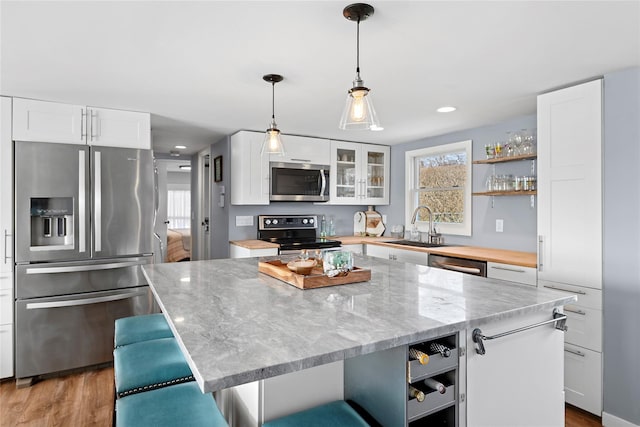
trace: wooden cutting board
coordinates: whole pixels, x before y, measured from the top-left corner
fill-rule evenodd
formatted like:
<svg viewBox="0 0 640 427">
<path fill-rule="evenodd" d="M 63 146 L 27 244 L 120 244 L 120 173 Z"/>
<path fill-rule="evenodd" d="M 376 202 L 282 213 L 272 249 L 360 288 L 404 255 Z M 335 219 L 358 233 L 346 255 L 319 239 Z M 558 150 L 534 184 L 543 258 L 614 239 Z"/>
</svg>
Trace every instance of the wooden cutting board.
<svg viewBox="0 0 640 427">
<path fill-rule="evenodd" d="M 268 261 L 259 261 L 259 271 L 270 276 L 287 283 L 300 289 L 309 289 L 353 283 L 368 281 L 371 279 L 371 270 L 356 267 L 345 276 L 335 277 L 329 277 L 324 274 L 322 267 L 315 267 L 309 275 L 303 275 L 292 272 L 285 263 L 279 260 L 272 260 Z"/>
</svg>

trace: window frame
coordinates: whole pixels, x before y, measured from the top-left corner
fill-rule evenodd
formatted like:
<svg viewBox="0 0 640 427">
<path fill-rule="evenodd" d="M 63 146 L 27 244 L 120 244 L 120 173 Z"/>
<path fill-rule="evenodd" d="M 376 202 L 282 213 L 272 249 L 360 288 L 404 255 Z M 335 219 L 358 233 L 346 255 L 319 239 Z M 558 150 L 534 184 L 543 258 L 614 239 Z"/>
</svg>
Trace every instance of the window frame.
<svg viewBox="0 0 640 427">
<path fill-rule="evenodd" d="M 437 233 L 465 236 L 471 236 L 472 230 L 472 165 L 473 161 L 472 152 L 472 139 L 463 141 L 451 143 L 411 150 L 405 152 L 405 222 L 407 231 L 412 229 L 411 220 L 417 203 L 418 197 L 416 170 L 416 158 L 421 157 L 439 155 L 454 152 L 465 151 L 467 160 L 466 165 L 466 177 L 464 193 L 464 207 L 463 222 L 459 224 L 439 223 L 434 223 L 437 227 Z M 428 217 L 425 216 L 425 220 L 416 220 L 415 224 L 418 230 L 422 232 L 428 232 Z"/>
</svg>

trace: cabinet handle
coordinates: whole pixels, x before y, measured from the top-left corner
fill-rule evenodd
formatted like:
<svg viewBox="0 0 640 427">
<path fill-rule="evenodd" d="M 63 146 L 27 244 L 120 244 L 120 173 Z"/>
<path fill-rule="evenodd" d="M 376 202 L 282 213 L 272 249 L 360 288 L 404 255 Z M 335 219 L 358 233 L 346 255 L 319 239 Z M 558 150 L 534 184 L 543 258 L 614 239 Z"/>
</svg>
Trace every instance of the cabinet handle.
<svg viewBox="0 0 640 427">
<path fill-rule="evenodd" d="M 583 316 L 587 314 L 585 311 L 581 310 L 576 310 L 570 309 L 565 306 L 564 310 L 565 312 L 569 312 L 581 315 L 583 315 Z"/>
<path fill-rule="evenodd" d="M 87 126 L 86 121 L 86 110 L 83 108 L 81 108 L 81 139 L 83 140 L 85 139 L 87 135 L 86 130 Z"/>
<path fill-rule="evenodd" d="M 543 287 L 547 288 L 561 291 L 566 292 L 573 293 L 581 295 L 586 295 L 587 293 L 583 291 L 579 290 L 575 290 L 565 289 L 553 286 L 547 285 L 543 285 Z"/>
<path fill-rule="evenodd" d="M 289 160 L 294 161 L 306 163 L 311 163 L 311 160 L 305 159 L 303 159 L 293 158 Z"/>
<path fill-rule="evenodd" d="M 7 243 L 8 237 L 12 237 L 12 234 L 8 234 L 6 228 L 4 231 L 4 264 L 7 264 L 7 260 L 10 259 L 12 259 L 12 256 L 6 255 L 8 254 L 7 247 Z"/>
<path fill-rule="evenodd" d="M 538 271 L 543 271 L 543 236 L 539 234 L 538 239 Z"/>
<path fill-rule="evenodd" d="M 95 110 L 91 110 L 90 117 L 90 123 L 91 127 L 90 132 L 90 138 L 92 142 L 98 135 L 98 128 L 97 113 Z M 94 131 L 95 128 L 95 133 Z"/>
<path fill-rule="evenodd" d="M 507 271 L 519 273 L 524 273 L 527 271 L 520 269 L 510 268 L 498 266 L 491 266 L 492 269 L 502 270 Z"/>
<path fill-rule="evenodd" d="M 585 357 L 586 355 L 586 354 L 577 350 L 573 350 L 565 348 L 564 351 L 581 357 Z"/>
</svg>

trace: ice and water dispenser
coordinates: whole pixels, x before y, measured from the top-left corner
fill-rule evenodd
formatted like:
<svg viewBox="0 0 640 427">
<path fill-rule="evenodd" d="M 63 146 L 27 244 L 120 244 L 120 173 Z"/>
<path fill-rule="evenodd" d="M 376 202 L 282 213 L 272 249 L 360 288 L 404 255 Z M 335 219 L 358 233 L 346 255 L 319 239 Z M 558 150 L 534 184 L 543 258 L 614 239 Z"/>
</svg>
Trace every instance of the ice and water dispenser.
<svg viewBox="0 0 640 427">
<path fill-rule="evenodd" d="M 31 198 L 31 247 L 48 247 L 52 246 L 61 247 L 73 247 L 74 243 L 74 228 L 73 197 L 53 197 L 49 198 Z"/>
</svg>

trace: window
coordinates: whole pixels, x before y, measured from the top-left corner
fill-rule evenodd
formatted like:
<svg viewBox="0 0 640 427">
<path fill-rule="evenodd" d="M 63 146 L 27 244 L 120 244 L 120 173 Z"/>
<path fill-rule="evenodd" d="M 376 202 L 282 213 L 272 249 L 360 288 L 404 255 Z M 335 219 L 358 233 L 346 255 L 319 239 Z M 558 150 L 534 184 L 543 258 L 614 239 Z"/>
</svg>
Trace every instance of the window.
<svg viewBox="0 0 640 427">
<path fill-rule="evenodd" d="M 471 182 L 472 140 L 460 142 L 409 151 L 405 152 L 406 180 L 406 220 L 407 227 L 411 227 L 411 219 L 417 206 L 427 206 L 432 210 L 434 225 L 439 233 L 471 236 Z M 418 213 L 415 224 L 420 231 L 428 232 L 428 213 L 427 209 L 421 209 Z"/>
<path fill-rule="evenodd" d="M 167 190 L 167 219 L 169 222 L 168 228 L 175 229 L 190 229 L 191 210 L 190 195 L 190 190 Z"/>
</svg>

